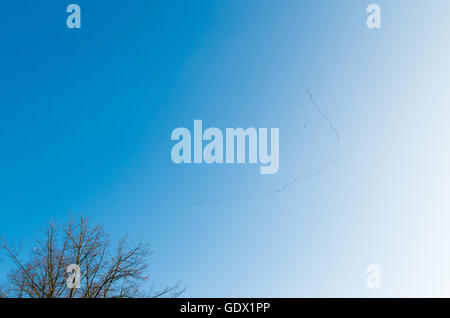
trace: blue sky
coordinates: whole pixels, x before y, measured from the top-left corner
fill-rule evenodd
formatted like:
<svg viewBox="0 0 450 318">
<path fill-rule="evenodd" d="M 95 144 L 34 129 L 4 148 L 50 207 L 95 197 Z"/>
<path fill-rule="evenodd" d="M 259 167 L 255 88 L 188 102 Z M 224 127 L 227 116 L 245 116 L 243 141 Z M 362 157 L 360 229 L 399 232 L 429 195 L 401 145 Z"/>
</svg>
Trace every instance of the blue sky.
<svg viewBox="0 0 450 318">
<path fill-rule="evenodd" d="M 51 219 L 64 220 L 70 213 L 86 215 L 116 237 L 126 233 L 152 244 L 151 281 L 160 287 L 180 280 L 188 286 L 185 296 L 340 296 L 449 295 L 447 244 L 450 238 L 445 229 L 449 223 L 448 142 L 449 25 L 447 1 L 374 1 L 382 7 L 382 29 L 370 31 L 365 25 L 367 1 L 135 1 L 127 3 L 104 1 L 77 1 L 82 11 L 82 29 L 73 31 L 65 26 L 67 1 L 46 1 L 42 3 L 22 1 L 2 1 L 0 23 L 2 38 L 0 61 L 0 210 L 2 214 L 0 234 L 32 243 L 34 233 Z M 280 171 L 274 175 L 260 175 L 256 165 L 174 165 L 170 159 L 171 131 L 178 127 L 192 128 L 194 119 L 202 119 L 204 127 L 280 127 Z M 294 178 L 317 170 L 335 156 L 336 138 L 326 121 L 316 112 L 305 92 L 307 86 L 340 135 L 340 159 L 321 174 L 298 182 L 281 193 L 262 199 L 239 200 L 189 207 L 190 202 L 273 191 L 282 187 Z M 384 286 L 378 290 L 367 290 L 365 282 L 367 264 L 381 264 Z M 7 272 L 9 264 L 0 262 L 1 273 Z"/>
</svg>

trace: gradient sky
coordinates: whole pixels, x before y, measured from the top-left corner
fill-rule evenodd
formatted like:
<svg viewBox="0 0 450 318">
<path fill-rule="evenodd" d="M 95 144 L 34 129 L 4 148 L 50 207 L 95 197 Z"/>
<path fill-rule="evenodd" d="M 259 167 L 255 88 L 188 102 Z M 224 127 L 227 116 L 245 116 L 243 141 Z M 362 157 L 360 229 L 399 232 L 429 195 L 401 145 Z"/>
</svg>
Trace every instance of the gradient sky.
<svg viewBox="0 0 450 318">
<path fill-rule="evenodd" d="M 3 0 L 0 5 L 1 52 L 0 57 L 0 234 L 30 244 L 35 234 L 51 219 L 62 221 L 71 213 L 85 215 L 116 238 L 128 232 L 133 239 L 149 242 L 155 254 L 150 258 L 152 283 L 160 287 L 180 281 L 188 286 L 185 296 L 261 297 L 340 296 L 450 296 L 450 198 L 450 128 L 450 58 L 450 4 L 447 0 L 347 1 L 250 0 L 246 1 L 138 1 L 126 2 L 76 0 L 82 11 L 82 29 L 72 31 L 65 26 L 67 1 L 45 1 Z M 280 128 L 280 171 L 274 175 L 259 175 L 258 165 L 174 165 L 170 158 L 172 130 L 178 127 L 193 129 L 193 119 L 202 119 L 204 127 Z M 306 85 L 339 134 L 339 160 L 318 175 L 303 178 L 278 194 L 258 199 L 248 199 L 189 206 L 193 202 L 258 194 L 280 189 L 294 178 L 315 172 L 336 156 L 337 138 L 324 117 L 314 107 L 306 94 Z M 366 6 L 377 2 L 382 8 L 382 29 L 370 30 L 366 27 Z M 380 264 L 383 282 L 381 289 L 368 289 L 365 284 L 367 265 Z M 2 256 L 0 272 L 4 276 L 11 266 Z"/>
</svg>

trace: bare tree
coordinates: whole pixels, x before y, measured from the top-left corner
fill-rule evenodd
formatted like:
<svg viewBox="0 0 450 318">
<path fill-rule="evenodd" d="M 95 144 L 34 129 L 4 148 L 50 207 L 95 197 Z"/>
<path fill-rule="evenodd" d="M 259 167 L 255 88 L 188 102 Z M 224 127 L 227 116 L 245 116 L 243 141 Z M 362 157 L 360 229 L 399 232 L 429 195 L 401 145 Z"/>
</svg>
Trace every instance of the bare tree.
<svg viewBox="0 0 450 318">
<path fill-rule="evenodd" d="M 1 248 L 12 261 L 15 269 L 9 274 L 4 289 L 3 295 L 10 297 L 49 298 L 59 298 L 63 297 L 76 298 L 145 297 L 179 296 L 184 290 L 179 284 L 159 291 L 146 291 L 143 287 L 144 282 L 148 280 L 147 272 L 148 268 L 147 259 L 150 254 L 149 246 L 142 243 L 132 244 L 125 235 L 116 245 L 112 245 L 111 240 L 100 226 L 89 226 L 87 218 L 81 217 L 77 220 L 71 219 L 63 227 L 58 227 L 51 222 L 43 234 L 43 239 L 37 239 L 28 261 L 23 261 L 20 257 L 20 247 L 14 247 L 5 240 L 1 240 Z M 67 272 L 69 267 L 75 270 Z"/>
</svg>

